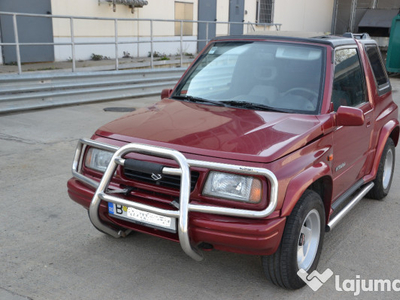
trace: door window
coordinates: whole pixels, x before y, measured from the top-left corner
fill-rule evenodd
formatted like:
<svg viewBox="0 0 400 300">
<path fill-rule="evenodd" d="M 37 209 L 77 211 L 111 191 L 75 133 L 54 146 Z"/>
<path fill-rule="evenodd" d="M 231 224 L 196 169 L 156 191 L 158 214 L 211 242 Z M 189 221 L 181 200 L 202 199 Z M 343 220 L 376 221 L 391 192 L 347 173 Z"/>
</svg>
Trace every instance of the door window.
<svg viewBox="0 0 400 300">
<path fill-rule="evenodd" d="M 366 90 L 364 76 L 358 54 L 357 49 L 353 48 L 347 48 L 345 49 L 340 49 L 335 52 L 335 71 L 332 95 L 332 101 L 334 105 L 334 109 L 336 112 L 339 106 L 351 106 L 356 107 L 367 101 L 366 94 Z"/>
</svg>

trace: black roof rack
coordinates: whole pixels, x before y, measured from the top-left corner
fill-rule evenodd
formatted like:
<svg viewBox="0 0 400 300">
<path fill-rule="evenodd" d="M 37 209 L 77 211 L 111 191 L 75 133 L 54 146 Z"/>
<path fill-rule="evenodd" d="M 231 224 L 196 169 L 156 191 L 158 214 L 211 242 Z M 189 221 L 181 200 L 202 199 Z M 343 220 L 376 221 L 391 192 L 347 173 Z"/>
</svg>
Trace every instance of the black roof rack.
<svg viewBox="0 0 400 300">
<path fill-rule="evenodd" d="M 343 37 L 345 37 L 361 40 L 370 40 L 371 38 L 368 33 L 355 33 L 347 32 L 343 34 Z"/>
</svg>

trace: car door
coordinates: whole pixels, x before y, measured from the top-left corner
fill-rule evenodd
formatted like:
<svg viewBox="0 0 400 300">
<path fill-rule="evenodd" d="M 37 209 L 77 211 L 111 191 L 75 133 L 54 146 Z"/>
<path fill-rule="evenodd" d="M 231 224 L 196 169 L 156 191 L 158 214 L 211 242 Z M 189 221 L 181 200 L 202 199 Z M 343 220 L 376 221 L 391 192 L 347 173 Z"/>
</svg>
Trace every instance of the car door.
<svg viewBox="0 0 400 300">
<path fill-rule="evenodd" d="M 340 106 L 350 106 L 359 108 L 364 112 L 365 121 L 362 126 L 341 126 L 337 127 L 333 134 L 333 152 L 334 156 L 333 163 L 333 195 L 334 199 L 338 197 L 368 172 L 370 163 L 367 160 L 370 149 L 370 145 L 372 136 L 373 122 L 372 107 L 368 99 L 364 73 L 358 49 L 355 45 L 350 47 L 341 47 L 335 50 L 335 71 L 332 95 L 332 100 L 335 111 Z"/>
</svg>

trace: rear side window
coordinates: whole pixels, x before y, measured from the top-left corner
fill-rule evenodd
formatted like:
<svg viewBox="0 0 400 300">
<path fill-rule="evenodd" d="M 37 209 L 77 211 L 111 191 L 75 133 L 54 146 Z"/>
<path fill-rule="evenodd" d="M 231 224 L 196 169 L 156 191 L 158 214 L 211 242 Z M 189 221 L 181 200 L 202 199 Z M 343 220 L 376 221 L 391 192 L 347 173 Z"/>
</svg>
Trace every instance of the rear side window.
<svg viewBox="0 0 400 300">
<path fill-rule="evenodd" d="M 384 68 L 381 58 L 379 54 L 379 51 L 376 45 L 366 45 L 366 51 L 373 71 L 378 87 L 382 87 L 384 85 L 388 84 L 389 81 L 385 71 Z"/>
</svg>

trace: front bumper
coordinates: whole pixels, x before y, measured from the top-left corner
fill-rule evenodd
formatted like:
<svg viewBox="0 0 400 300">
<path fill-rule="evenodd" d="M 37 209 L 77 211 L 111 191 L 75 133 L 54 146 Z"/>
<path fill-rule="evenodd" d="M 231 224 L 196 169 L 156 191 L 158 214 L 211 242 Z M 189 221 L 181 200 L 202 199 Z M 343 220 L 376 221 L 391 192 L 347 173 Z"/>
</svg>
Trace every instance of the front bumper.
<svg viewBox="0 0 400 300">
<path fill-rule="evenodd" d="M 131 143 L 120 148 L 91 140 L 83 139 L 78 142 L 72 168 L 73 177 L 68 184 L 69 194 L 71 198 L 89 209 L 89 216 L 92 223 L 98 229 L 115 237 L 126 235 L 123 231 L 116 229 L 112 224 L 125 228 L 142 231 L 138 226 L 125 222 L 112 219 L 108 215 L 107 207 L 105 202 L 109 202 L 124 206 L 131 207 L 163 216 L 175 218 L 178 220 L 177 237 L 184 252 L 195 260 L 202 260 L 202 254 L 196 246 L 202 242 L 208 243 L 221 250 L 265 255 L 272 254 L 279 245 L 286 218 L 264 219 L 275 211 L 277 200 L 278 183 L 274 174 L 267 169 L 217 163 L 186 159 L 182 153 L 172 149 L 141 144 Z M 175 210 L 162 209 L 157 207 L 131 201 L 105 193 L 118 165 L 124 165 L 125 161 L 124 156 L 132 152 L 172 159 L 178 164 L 179 168 L 162 168 L 162 174 L 179 175 L 181 179 L 179 202 L 179 208 Z M 213 206 L 190 203 L 189 199 L 190 191 L 190 166 L 250 175 L 265 176 L 270 185 L 269 205 L 261 211 Z M 100 183 L 82 174 L 82 157 L 87 146 L 115 152 L 102 178 Z"/>
</svg>

